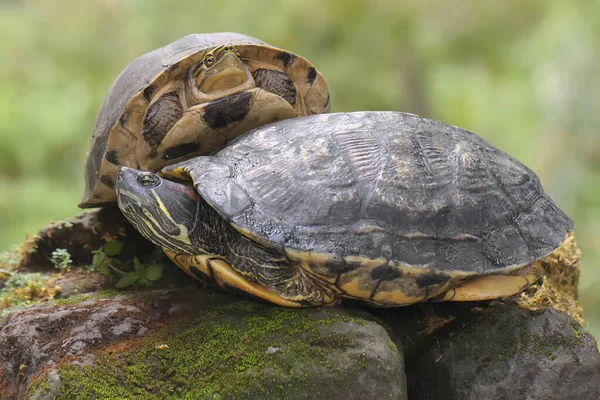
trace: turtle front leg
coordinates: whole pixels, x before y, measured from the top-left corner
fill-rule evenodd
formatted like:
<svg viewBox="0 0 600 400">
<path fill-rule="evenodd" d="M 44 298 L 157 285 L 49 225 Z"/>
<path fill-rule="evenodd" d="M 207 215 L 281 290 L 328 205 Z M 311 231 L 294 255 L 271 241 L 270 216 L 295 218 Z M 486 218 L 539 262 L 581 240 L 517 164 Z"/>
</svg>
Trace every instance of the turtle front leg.
<svg viewBox="0 0 600 400">
<path fill-rule="evenodd" d="M 155 149 L 162 141 L 169 131 L 183 115 L 184 111 L 179 95 L 175 92 L 170 92 L 163 95 L 156 101 L 149 106 L 144 118 L 142 128 L 142 139 L 150 148 Z"/>
<path fill-rule="evenodd" d="M 293 308 L 327 305 L 334 305 L 333 299 L 318 293 L 320 289 L 315 287 L 314 283 L 309 281 L 307 277 L 300 274 L 290 277 L 286 276 L 278 281 L 271 278 L 270 283 L 256 281 L 261 280 L 260 276 L 243 276 L 240 271 L 221 256 L 211 255 L 190 255 L 180 254 L 164 249 L 167 256 L 193 278 L 202 281 L 212 281 L 223 289 L 233 292 L 242 292 L 248 295 L 262 299 L 281 306 Z M 290 265 L 278 266 L 277 268 L 289 269 L 294 267 L 290 262 Z M 272 268 L 273 265 L 260 267 Z M 246 262 L 238 259 L 238 261 Z"/>
<path fill-rule="evenodd" d="M 297 90 L 296 86 L 291 78 L 283 72 L 270 69 L 262 68 L 254 71 L 252 73 L 256 86 L 281 97 L 289 103 L 292 107 L 296 107 L 296 103 L 303 98 L 297 96 Z M 299 103 L 299 113 L 304 111 L 302 105 Z"/>
<path fill-rule="evenodd" d="M 188 159 L 194 156 L 210 154 L 222 148 L 231 140 L 251 129 L 273 122 L 297 116 L 296 112 L 290 104 L 279 96 L 259 88 L 255 88 L 187 109 L 165 135 L 155 148 L 148 146 L 145 142 L 138 146 L 137 158 L 141 168 L 156 171 L 167 165 Z"/>
<path fill-rule="evenodd" d="M 290 103 L 298 115 L 307 115 L 327 113 L 330 111 L 330 99 L 328 87 L 323 76 L 306 60 L 294 57 L 294 63 L 285 64 L 278 68 L 272 64 L 250 59 L 245 60 L 255 82 L 256 86 L 280 96 Z"/>
<path fill-rule="evenodd" d="M 245 279 L 238 273 L 233 268 L 226 260 L 217 256 L 209 255 L 192 255 L 178 254 L 166 249 L 164 250 L 168 257 L 185 271 L 189 275 L 196 280 L 213 282 L 223 289 L 234 292 L 243 292 L 249 295 L 264 299 L 272 303 L 287 307 L 297 308 L 304 306 L 301 303 L 287 299 L 267 289 L 263 286 Z"/>
<path fill-rule="evenodd" d="M 165 253 L 178 265 L 194 278 L 204 281 L 209 280 L 213 281 L 221 287 L 235 292 L 240 291 L 286 307 L 301 307 L 335 305 L 337 301 L 337 296 L 332 290 L 313 278 L 297 263 L 288 259 L 285 254 L 281 254 L 277 249 L 264 247 L 224 222 L 213 230 L 195 233 L 205 239 L 215 234 L 223 245 L 218 254 L 202 254 L 192 255 L 178 253 L 165 249 Z"/>
<path fill-rule="evenodd" d="M 223 234 L 223 243 L 226 249 L 226 257 L 233 270 L 247 280 L 262 286 L 266 291 L 261 297 L 271 301 L 273 295 L 295 303 L 299 306 L 322 306 L 335 305 L 338 300 L 336 294 L 331 289 L 312 277 L 297 263 L 288 259 L 286 255 L 275 248 L 265 247 L 229 226 Z"/>
<path fill-rule="evenodd" d="M 149 155 L 155 153 L 157 148 L 171 129 L 182 117 L 187 107 L 184 98 L 182 97 L 183 89 L 182 85 L 176 82 L 168 85 L 159 92 L 150 103 L 145 113 L 141 122 L 141 127 L 136 128 L 142 133 L 138 136 L 136 148 L 136 160 L 140 168 L 145 169 Z"/>
</svg>

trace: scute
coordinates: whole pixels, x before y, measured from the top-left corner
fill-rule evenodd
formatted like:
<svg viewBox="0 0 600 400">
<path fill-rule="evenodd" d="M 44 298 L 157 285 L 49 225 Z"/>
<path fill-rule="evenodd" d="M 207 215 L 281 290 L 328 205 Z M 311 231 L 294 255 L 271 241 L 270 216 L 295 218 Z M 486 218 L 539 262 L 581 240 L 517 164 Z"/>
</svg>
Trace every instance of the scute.
<svg viewBox="0 0 600 400">
<path fill-rule="evenodd" d="M 235 33 L 214 33 L 210 34 L 190 34 L 164 47 L 154 50 L 139 57 L 130 63 L 115 80 L 109 89 L 99 112 L 93 136 L 97 138 L 103 137 L 106 144 L 109 132 L 123 112 L 125 106 L 134 95 L 147 88 L 150 82 L 156 79 L 160 73 L 167 71 L 179 61 L 200 50 L 214 47 L 223 43 L 268 45 L 264 42 L 248 36 Z M 102 150 L 101 144 L 98 149 Z"/>
<path fill-rule="evenodd" d="M 238 33 L 222 32 L 218 33 L 188 35 L 164 47 L 152 51 L 139 57 L 130 63 L 115 80 L 109 89 L 98 114 L 86 161 L 85 172 L 86 189 L 80 207 L 92 207 L 114 202 L 114 191 L 101 185 L 101 176 L 110 176 L 113 180 L 120 166 L 140 167 L 136 161 L 136 142 L 141 134 L 141 128 L 145 112 L 153 97 L 157 93 L 176 76 L 201 61 L 204 51 L 224 44 L 235 45 L 243 57 L 257 58 L 259 64 L 267 57 L 277 61 L 277 67 L 284 69 L 298 85 L 301 93 L 308 103 L 313 98 L 325 103 L 327 87 L 323 80 L 317 85 L 306 84 L 304 77 L 293 76 L 310 69 L 312 65 L 308 60 L 272 46 L 258 39 Z M 219 127 L 223 124 L 218 115 L 211 119 L 212 114 L 208 113 L 208 119 Z M 172 149 L 168 155 L 179 154 L 184 148 Z M 307 113 L 324 111 L 310 108 Z M 187 151 L 190 147 L 191 143 L 176 143 L 180 145 L 188 144 Z M 234 118 L 243 119 L 245 114 Z M 115 157 L 117 149 L 120 157 Z"/>
<path fill-rule="evenodd" d="M 213 156 L 199 158 L 165 168 L 165 174 L 182 167 L 189 171 L 200 194 L 239 230 L 263 242 L 282 246 L 297 254 L 327 254 L 344 259 L 355 257 L 388 260 L 388 264 L 430 270 L 433 275 L 421 279 L 448 279 L 461 271 L 470 274 L 499 273 L 544 257 L 561 244 L 573 228 L 573 223 L 546 195 L 535 173 L 513 158 L 497 149 L 478 136 L 463 129 L 400 112 L 357 112 L 295 118 L 256 129 Z M 244 207 L 231 207 L 225 191 L 235 186 L 238 198 L 244 198 Z M 214 175 L 205 172 L 212 168 L 221 172 Z M 399 274 L 384 266 L 386 273 Z"/>
</svg>

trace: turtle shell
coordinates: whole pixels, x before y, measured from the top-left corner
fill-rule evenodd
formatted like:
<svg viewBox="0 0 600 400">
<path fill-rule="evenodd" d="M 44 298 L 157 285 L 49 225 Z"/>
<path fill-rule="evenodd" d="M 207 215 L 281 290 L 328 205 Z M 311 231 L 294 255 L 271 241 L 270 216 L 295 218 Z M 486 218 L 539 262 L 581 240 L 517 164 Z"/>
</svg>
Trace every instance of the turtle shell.
<svg viewBox="0 0 600 400">
<path fill-rule="evenodd" d="M 308 60 L 252 37 L 235 33 L 189 34 L 164 47 L 152 51 L 136 59 L 127 66 L 111 85 L 98 114 L 86 161 L 85 171 L 86 189 L 80 207 L 94 207 L 117 201 L 114 189 L 116 174 L 120 166 L 157 171 L 163 166 L 201 154 L 209 154 L 225 146 L 228 141 L 252 128 L 285 118 L 329 112 L 329 94 L 325 80 Z M 202 109 L 197 108 L 188 116 L 177 95 L 167 96 L 160 110 L 170 115 L 184 113 L 187 119 L 174 117 L 172 122 L 152 121 L 153 106 L 175 81 L 183 81 L 191 69 L 199 65 L 208 51 L 224 45 L 233 46 L 254 77 L 255 84 L 265 90 L 247 90 L 212 101 Z M 277 74 L 275 89 L 273 87 L 272 70 Z M 146 125 L 150 125 L 151 135 L 146 132 Z M 160 128 L 164 130 L 157 135 L 155 131 Z"/>
<path fill-rule="evenodd" d="M 291 119 L 255 129 L 212 156 L 199 157 L 163 169 L 163 175 L 175 177 L 190 174 L 200 195 L 240 232 L 265 246 L 275 246 L 287 252 L 288 257 L 314 261 L 311 272 L 333 281 L 339 271 L 384 265 L 387 271 L 371 271 L 372 275 L 391 274 L 390 279 L 416 267 L 431 274 L 420 274 L 422 280 L 440 279 L 460 272 L 465 276 L 507 273 L 546 256 L 561 244 L 573 228 L 573 223 L 545 193 L 536 174 L 515 159 L 496 148 L 474 133 L 443 123 L 400 112 L 357 112 L 320 115 Z"/>
</svg>

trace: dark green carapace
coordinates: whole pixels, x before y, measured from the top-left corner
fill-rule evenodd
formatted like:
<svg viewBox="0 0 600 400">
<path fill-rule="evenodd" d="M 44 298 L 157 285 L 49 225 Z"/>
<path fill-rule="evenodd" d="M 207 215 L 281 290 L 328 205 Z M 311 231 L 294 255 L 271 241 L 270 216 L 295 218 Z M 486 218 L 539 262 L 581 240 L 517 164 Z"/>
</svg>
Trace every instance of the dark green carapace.
<svg viewBox="0 0 600 400">
<path fill-rule="evenodd" d="M 396 306 L 429 300 L 458 301 L 497 298 L 518 293 L 537 280 L 542 271 L 538 261 L 560 246 L 573 228 L 573 222 L 546 196 L 537 176 L 530 169 L 469 131 L 401 112 L 355 112 L 295 118 L 255 129 L 214 155 L 199 157 L 164 168 L 159 176 L 151 174 L 157 185 L 145 187 L 138 182 L 148 173 L 123 168 L 117 183 L 119 203 L 125 214 L 147 238 L 164 248 L 171 258 L 193 276 L 200 276 L 286 306 L 334 305 L 344 298 L 356 299 L 378 306 Z M 193 183 L 193 188 L 173 181 Z"/>
</svg>

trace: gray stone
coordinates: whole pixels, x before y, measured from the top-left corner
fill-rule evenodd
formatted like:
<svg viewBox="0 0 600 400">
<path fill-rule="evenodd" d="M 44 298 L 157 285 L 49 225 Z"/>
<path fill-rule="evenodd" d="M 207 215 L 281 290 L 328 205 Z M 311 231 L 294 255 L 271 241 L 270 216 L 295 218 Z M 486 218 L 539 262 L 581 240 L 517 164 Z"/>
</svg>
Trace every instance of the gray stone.
<svg viewBox="0 0 600 400">
<path fill-rule="evenodd" d="M 154 248 L 152 244 L 143 238 L 135 228 L 134 229 L 116 207 L 106 207 L 83 212 L 67 220 L 49 224 L 41 229 L 34 238 L 30 247 L 36 250 L 26 255 L 21 267 L 33 271 L 51 271 L 55 269 L 50 260 L 52 252 L 58 248 L 67 249 L 75 266 L 91 264 L 93 255 L 92 251 L 100 248 L 109 240 L 117 239 L 124 244 L 121 256 L 125 259 L 131 259 L 134 255 L 143 254 L 151 254 Z"/>
<path fill-rule="evenodd" d="M 88 299 L 78 303 L 31 308 L 10 313 L 0 324 L 0 378 L 5 382 L 0 388 L 0 398 L 60 399 L 65 398 L 206 398 L 243 399 L 407 399 L 402 352 L 394 345 L 387 332 L 370 314 L 357 310 L 331 309 L 287 309 L 242 298 L 195 289 L 150 292 L 104 299 Z"/>
<path fill-rule="evenodd" d="M 573 319 L 553 309 L 531 311 L 511 305 L 500 305 L 475 312 L 471 318 L 458 318 L 451 323 L 445 325 L 428 339 L 427 344 L 420 344 L 420 354 L 407 362 L 407 373 L 415 379 L 409 390 L 409 398 L 414 399 L 445 399 L 449 400 L 502 399 L 561 400 L 565 399 L 590 400 L 600 399 L 600 356 L 595 340 Z"/>
</svg>

